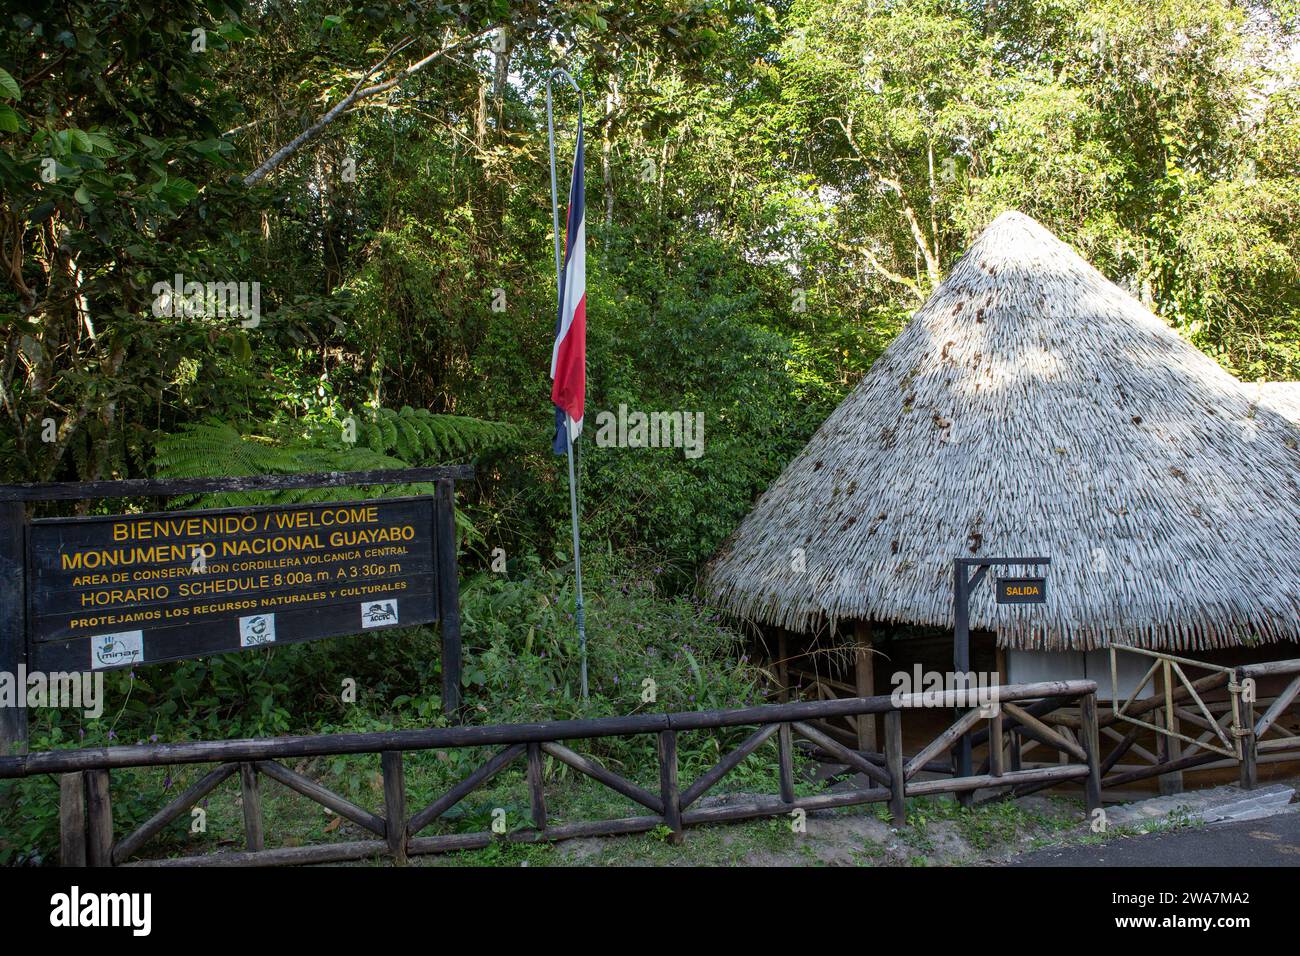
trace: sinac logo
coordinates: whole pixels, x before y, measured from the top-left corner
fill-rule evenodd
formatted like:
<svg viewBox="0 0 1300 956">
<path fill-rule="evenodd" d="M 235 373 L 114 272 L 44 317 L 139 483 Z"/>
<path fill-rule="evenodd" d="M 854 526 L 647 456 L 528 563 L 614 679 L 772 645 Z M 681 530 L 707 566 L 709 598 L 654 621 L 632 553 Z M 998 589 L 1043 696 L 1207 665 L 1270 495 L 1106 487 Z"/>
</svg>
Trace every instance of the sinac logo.
<svg viewBox="0 0 1300 956">
<path fill-rule="evenodd" d="M 270 639 L 267 618 L 260 616 L 256 616 L 247 620 L 244 627 L 244 636 L 247 644 L 252 645 L 268 643 Z"/>
<path fill-rule="evenodd" d="M 271 644 L 277 641 L 275 615 L 271 614 L 258 614 L 239 618 L 240 647 L 257 647 Z"/>
</svg>

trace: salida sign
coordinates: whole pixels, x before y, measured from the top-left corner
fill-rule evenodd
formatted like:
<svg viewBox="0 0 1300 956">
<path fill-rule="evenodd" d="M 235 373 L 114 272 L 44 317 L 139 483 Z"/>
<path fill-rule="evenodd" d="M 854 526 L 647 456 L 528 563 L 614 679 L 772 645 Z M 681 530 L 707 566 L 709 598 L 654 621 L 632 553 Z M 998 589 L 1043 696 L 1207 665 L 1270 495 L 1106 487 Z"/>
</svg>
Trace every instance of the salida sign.
<svg viewBox="0 0 1300 956">
<path fill-rule="evenodd" d="M 1047 583 L 1045 577 L 1003 577 L 997 579 L 996 600 L 997 604 L 1042 604 L 1046 602 Z"/>
<path fill-rule="evenodd" d="M 31 521 L 28 534 L 27 559 L 28 631 L 32 666 L 47 670 L 98 670 L 436 621 L 439 609 L 435 581 L 434 499 L 414 497 L 352 502 Z"/>
</svg>

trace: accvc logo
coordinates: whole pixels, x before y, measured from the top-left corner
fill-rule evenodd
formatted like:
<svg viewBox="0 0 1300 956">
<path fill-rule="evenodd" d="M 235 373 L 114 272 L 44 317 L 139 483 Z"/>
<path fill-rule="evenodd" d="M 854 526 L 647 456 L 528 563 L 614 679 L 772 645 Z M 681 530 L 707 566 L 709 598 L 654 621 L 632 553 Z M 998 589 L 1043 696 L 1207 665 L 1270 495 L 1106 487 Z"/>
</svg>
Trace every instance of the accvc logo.
<svg viewBox="0 0 1300 956">
<path fill-rule="evenodd" d="M 362 627 L 369 628 L 399 624 L 398 603 L 394 598 L 380 601 L 364 602 L 360 605 Z"/>
</svg>

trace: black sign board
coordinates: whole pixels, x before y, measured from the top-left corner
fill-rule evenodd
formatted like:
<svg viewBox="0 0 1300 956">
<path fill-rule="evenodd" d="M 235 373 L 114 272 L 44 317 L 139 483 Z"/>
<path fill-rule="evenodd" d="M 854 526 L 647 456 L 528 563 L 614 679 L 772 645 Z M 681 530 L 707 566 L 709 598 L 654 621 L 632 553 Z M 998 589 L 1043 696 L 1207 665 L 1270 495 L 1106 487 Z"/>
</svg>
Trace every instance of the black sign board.
<svg viewBox="0 0 1300 956">
<path fill-rule="evenodd" d="M 431 496 L 360 501 L 80 518 L 36 519 L 29 524 L 27 550 L 29 667 L 45 670 L 99 670 L 432 622 L 439 618 L 435 571 L 435 513 Z"/>
<path fill-rule="evenodd" d="M 996 584 L 996 603 L 1001 604 L 1042 604 L 1046 602 L 1047 587 L 1045 577 L 1009 577 L 1007 578 L 998 578 Z"/>
<path fill-rule="evenodd" d="M 455 722 L 460 716 L 462 667 L 453 483 L 473 478 L 472 466 L 455 466 L 259 476 L 120 480 L 0 485 L 0 674 L 33 671 L 60 672 L 98 670 L 438 622 L 441 642 L 442 700 L 445 713 Z M 434 486 L 436 494 L 323 503 L 32 520 L 28 503 L 342 488 L 388 488 Z M 26 740 L 27 708 L 0 707 L 0 754 Z"/>
</svg>

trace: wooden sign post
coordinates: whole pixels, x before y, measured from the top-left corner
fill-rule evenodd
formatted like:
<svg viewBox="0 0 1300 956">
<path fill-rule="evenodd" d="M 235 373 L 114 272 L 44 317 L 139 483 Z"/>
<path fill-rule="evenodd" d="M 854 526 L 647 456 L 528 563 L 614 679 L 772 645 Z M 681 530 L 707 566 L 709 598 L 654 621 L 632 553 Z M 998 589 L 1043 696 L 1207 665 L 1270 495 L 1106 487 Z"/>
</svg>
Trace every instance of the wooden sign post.
<svg viewBox="0 0 1300 956">
<path fill-rule="evenodd" d="M 959 674 L 970 673 L 969 620 L 969 596 L 987 574 L 989 567 L 1003 565 L 1042 567 L 1050 566 L 1051 559 L 1046 557 L 1027 558 L 958 558 L 954 560 L 954 671 Z M 1046 596 L 1046 578 L 1003 578 L 998 581 L 997 603 L 1043 603 Z M 954 748 L 954 775 L 963 777 L 972 775 L 972 747 L 970 735 L 965 733 Z M 1026 592 L 1013 595 L 1017 600 L 1003 601 L 1004 582 L 1009 593 L 1025 587 Z M 967 792 L 959 794 L 958 800 L 965 806 L 973 805 L 973 794 Z M 1012 583 L 1017 582 L 1042 582 L 1034 595 L 1028 595 L 1029 585 Z M 974 567 L 974 573 L 968 576 L 967 569 Z M 1041 598 L 1024 601 L 1025 597 Z"/>
<path fill-rule="evenodd" d="M 26 643 L 25 634 L 24 554 L 25 522 L 25 507 L 21 502 L 0 500 L 0 673 L 8 673 L 16 683 L 25 662 Z M 27 737 L 26 709 L 14 701 L 14 706 L 0 705 L 0 756 L 25 751 Z M 22 693 L 26 688 L 15 686 L 15 693 Z"/>
<path fill-rule="evenodd" d="M 0 486 L 0 670 L 17 676 L 20 664 L 46 673 L 98 671 L 441 621 L 444 711 L 454 716 L 460 708 L 461 657 L 454 507 L 454 479 L 472 477 L 472 469 L 463 467 L 318 475 Z M 317 503 L 27 520 L 23 501 L 435 482 L 436 494 Z M 0 707 L 0 746 L 19 747 L 25 739 L 26 707 Z"/>
</svg>

